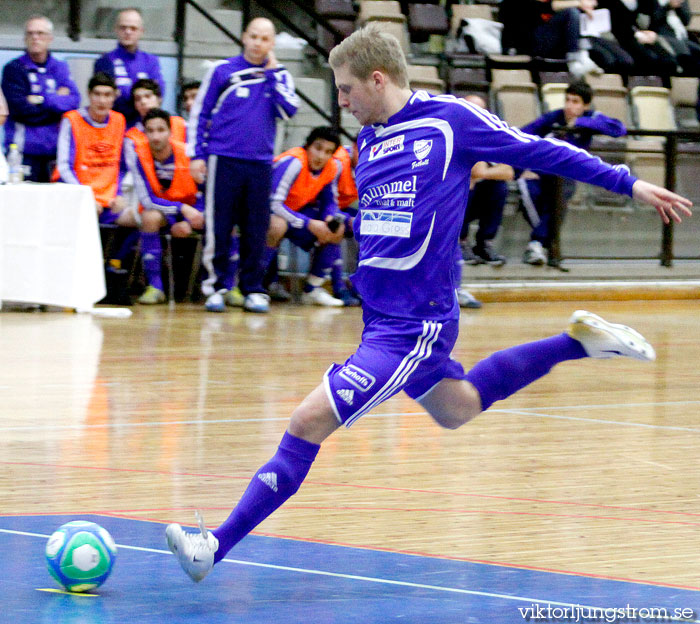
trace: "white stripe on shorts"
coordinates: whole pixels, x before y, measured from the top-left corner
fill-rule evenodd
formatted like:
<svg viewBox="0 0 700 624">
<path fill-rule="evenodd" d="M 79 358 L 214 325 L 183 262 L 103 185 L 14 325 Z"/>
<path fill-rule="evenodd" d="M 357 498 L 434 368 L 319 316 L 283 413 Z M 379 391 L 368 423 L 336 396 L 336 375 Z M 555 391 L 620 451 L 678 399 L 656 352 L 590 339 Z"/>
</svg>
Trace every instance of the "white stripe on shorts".
<svg viewBox="0 0 700 624">
<path fill-rule="evenodd" d="M 218 159 L 217 155 L 212 154 L 209 157 L 207 165 L 207 174 L 205 196 L 205 242 L 201 262 L 207 272 L 207 276 L 202 283 L 202 291 L 204 295 L 209 296 L 215 292 L 214 287 L 217 277 L 213 264 L 213 260 L 215 252 L 215 188 Z"/>
<path fill-rule="evenodd" d="M 423 331 L 412 351 L 405 357 L 391 377 L 386 383 L 375 395 L 371 400 L 345 422 L 346 427 L 351 426 L 356 420 L 388 398 L 399 388 L 406 383 L 407 379 L 411 375 L 421 362 L 428 359 L 432 352 L 432 346 L 437 340 L 443 324 L 432 321 L 423 321 Z"/>
</svg>

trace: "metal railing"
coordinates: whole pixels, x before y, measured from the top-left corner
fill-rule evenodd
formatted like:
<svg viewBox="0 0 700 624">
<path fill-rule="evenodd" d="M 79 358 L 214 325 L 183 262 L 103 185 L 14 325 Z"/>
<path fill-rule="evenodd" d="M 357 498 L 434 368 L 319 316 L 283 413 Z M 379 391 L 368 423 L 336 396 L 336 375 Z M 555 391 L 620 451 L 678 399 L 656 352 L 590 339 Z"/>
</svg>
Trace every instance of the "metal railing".
<svg viewBox="0 0 700 624">
<path fill-rule="evenodd" d="M 628 129 L 626 137 L 654 137 L 662 139 L 663 144 L 658 150 L 652 150 L 641 145 L 635 151 L 633 142 L 628 142 L 624 145 L 598 146 L 594 149 L 595 153 L 627 153 L 656 154 L 664 156 L 664 186 L 669 190 L 676 192 L 677 180 L 676 175 L 680 141 L 700 143 L 700 131 L 682 130 L 652 130 Z M 567 205 L 563 195 L 563 186 L 559 178 L 555 188 L 555 211 L 553 217 L 553 236 L 549 256 L 550 265 L 561 268 L 561 263 L 564 256 L 561 243 L 561 230 Z M 674 225 L 672 220 L 669 224 L 662 224 L 661 247 L 659 256 L 661 266 L 672 267 L 674 258 Z M 576 132 L 581 134 L 594 135 L 599 133 L 583 128 L 577 128 Z M 571 134 L 571 128 L 564 128 L 560 130 L 561 135 Z"/>
</svg>

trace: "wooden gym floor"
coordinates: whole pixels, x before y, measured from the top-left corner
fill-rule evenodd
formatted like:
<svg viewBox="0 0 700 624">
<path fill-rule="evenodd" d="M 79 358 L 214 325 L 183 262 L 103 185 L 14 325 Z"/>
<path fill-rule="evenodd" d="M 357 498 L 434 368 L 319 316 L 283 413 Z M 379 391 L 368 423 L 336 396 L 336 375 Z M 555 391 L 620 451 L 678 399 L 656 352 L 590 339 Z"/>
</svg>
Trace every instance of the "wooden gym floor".
<svg viewBox="0 0 700 624">
<path fill-rule="evenodd" d="M 165 547 L 164 522 L 194 523 L 193 509 L 201 509 L 210 527 L 223 521 L 256 469 L 272 455 L 293 408 L 318 383 L 331 361 L 342 362 L 355 348 L 361 332 L 361 311 L 277 306 L 265 317 L 234 311 L 214 316 L 195 306 L 136 308 L 132 319 L 101 319 L 66 313 L 0 313 L 0 549 L 0 594 L 8 622 L 272 622 L 284 616 L 286 622 L 520 622 L 529 608 L 663 608 L 679 622 L 700 619 L 700 496 L 699 415 L 700 300 L 575 303 L 490 303 L 479 311 L 464 311 L 454 356 L 468 367 L 495 350 L 562 331 L 575 305 L 641 330 L 658 350 L 656 364 L 625 360 L 570 362 L 457 431 L 442 431 L 405 395 L 396 396 L 348 430 L 341 429 L 325 443 L 301 491 L 246 539 L 198 586 L 189 582 Z M 112 576 L 93 599 L 39 591 L 53 587 L 42 560 L 45 538 L 63 521 L 90 517 L 109 529 L 122 548 Z"/>
</svg>

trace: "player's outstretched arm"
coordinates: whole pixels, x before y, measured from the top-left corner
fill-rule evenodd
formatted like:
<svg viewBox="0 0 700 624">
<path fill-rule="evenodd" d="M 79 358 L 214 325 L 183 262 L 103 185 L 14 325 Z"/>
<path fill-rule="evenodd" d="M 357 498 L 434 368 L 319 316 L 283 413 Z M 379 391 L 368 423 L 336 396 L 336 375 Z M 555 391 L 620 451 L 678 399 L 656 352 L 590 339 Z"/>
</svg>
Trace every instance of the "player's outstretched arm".
<svg viewBox="0 0 700 624">
<path fill-rule="evenodd" d="M 638 200 L 653 206 L 657 211 L 661 217 L 664 223 L 669 224 L 671 219 L 679 224 L 682 220 L 678 213 L 679 212 L 686 216 L 692 216 L 691 208 L 693 204 L 690 200 L 666 189 L 649 183 L 642 180 L 637 180 L 634 184 L 632 189 L 634 198 Z"/>
</svg>

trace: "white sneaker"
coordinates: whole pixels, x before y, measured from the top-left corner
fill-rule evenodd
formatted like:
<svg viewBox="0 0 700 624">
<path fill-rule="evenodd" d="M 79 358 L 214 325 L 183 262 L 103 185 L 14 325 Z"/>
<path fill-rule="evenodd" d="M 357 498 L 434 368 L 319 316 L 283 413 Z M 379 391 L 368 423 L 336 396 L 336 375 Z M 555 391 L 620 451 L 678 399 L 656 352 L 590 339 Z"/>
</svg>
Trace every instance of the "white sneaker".
<svg viewBox="0 0 700 624">
<path fill-rule="evenodd" d="M 655 350 L 641 334 L 628 326 L 610 323 L 595 314 L 582 310 L 577 310 L 570 318 L 567 334 L 581 343 L 589 357 L 601 359 L 623 356 L 634 358 L 643 361 L 654 361 L 656 357 Z"/>
<path fill-rule="evenodd" d="M 457 290 L 457 296 L 458 302 L 460 307 L 474 309 L 478 309 L 482 307 L 482 303 L 475 298 L 469 291 L 462 287 Z"/>
<path fill-rule="evenodd" d="M 530 241 L 524 253 L 523 260 L 526 263 L 535 266 L 540 266 L 545 264 L 547 260 L 547 255 L 542 245 L 539 241 Z"/>
<path fill-rule="evenodd" d="M 210 312 L 214 312 L 219 313 L 224 312 L 226 308 L 224 299 L 224 295 L 227 291 L 225 289 L 217 291 L 208 297 L 205 303 L 205 309 Z"/>
<path fill-rule="evenodd" d="M 270 297 L 264 293 L 249 293 L 245 298 L 243 305 L 245 311 L 256 313 L 267 313 L 269 310 L 269 305 Z"/>
<path fill-rule="evenodd" d="M 301 299 L 302 303 L 306 305 L 313 305 L 329 307 L 344 307 L 344 302 L 340 299 L 338 299 L 329 294 L 326 290 L 320 287 L 315 287 L 309 292 L 303 292 Z"/>
<path fill-rule="evenodd" d="M 169 524 L 166 529 L 166 536 L 169 549 L 175 554 L 183 570 L 191 577 L 194 582 L 199 582 L 210 572 L 214 564 L 214 555 L 219 546 L 218 539 L 205 528 L 201 514 L 196 513 L 200 527 L 200 533 L 186 533 L 179 524 Z"/>
</svg>

